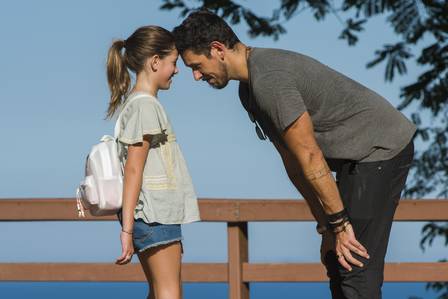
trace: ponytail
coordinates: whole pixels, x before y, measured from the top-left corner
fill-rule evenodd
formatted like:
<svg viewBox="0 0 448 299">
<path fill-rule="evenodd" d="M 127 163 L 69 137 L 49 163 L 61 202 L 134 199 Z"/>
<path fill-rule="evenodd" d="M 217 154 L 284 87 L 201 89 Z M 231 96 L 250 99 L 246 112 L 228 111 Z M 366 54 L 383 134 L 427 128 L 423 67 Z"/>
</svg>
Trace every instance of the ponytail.
<svg viewBox="0 0 448 299">
<path fill-rule="evenodd" d="M 168 30 L 158 26 L 145 26 L 139 28 L 129 37 L 125 40 L 116 40 L 109 49 L 107 61 L 107 75 L 108 83 L 111 94 L 109 106 L 107 112 L 107 118 L 111 118 L 128 95 L 131 83 L 130 71 L 137 74 L 143 70 L 146 60 L 153 55 L 157 55 L 162 58 L 170 54 L 175 48 L 174 38 Z M 125 50 L 122 55 L 123 49 Z"/>
<path fill-rule="evenodd" d="M 108 54 L 107 63 L 107 75 L 108 83 L 111 94 L 109 105 L 107 112 L 107 118 L 111 118 L 114 114 L 128 93 L 129 92 L 131 80 L 130 79 L 130 75 L 125 62 L 126 58 L 122 55 L 122 51 L 125 46 L 125 40 L 116 40 L 112 45 L 109 50 Z"/>
</svg>

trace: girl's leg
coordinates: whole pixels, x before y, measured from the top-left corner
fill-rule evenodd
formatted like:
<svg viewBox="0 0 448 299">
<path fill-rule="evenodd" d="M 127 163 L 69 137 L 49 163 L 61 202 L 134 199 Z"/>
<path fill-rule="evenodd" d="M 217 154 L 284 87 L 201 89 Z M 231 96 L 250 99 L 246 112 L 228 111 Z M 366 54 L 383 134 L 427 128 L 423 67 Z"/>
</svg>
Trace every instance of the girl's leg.
<svg viewBox="0 0 448 299">
<path fill-rule="evenodd" d="M 153 287 L 152 281 L 149 281 L 149 287 L 150 293 L 148 294 L 147 299 L 155 299 L 155 295 Z"/>
<path fill-rule="evenodd" d="M 138 254 L 139 259 L 151 289 L 149 299 L 182 299 L 181 284 L 181 259 L 182 251 L 180 242 L 175 242 L 170 244 L 160 246 L 148 249 L 143 252 Z"/>
</svg>

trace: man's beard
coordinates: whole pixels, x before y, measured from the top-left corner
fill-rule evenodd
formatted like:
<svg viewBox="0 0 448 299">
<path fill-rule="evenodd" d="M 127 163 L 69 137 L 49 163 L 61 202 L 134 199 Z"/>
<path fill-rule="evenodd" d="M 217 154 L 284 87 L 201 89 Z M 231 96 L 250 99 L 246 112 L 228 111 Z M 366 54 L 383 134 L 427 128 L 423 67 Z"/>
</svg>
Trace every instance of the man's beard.
<svg viewBox="0 0 448 299">
<path fill-rule="evenodd" d="M 225 88 L 228 84 L 229 80 L 228 78 L 229 78 L 227 69 L 224 63 L 220 62 L 219 65 L 219 70 L 218 74 L 220 74 L 220 76 L 221 80 L 219 80 L 217 76 L 215 78 L 211 78 L 215 81 L 213 84 L 209 83 L 210 86 L 215 89 L 221 89 Z"/>
</svg>

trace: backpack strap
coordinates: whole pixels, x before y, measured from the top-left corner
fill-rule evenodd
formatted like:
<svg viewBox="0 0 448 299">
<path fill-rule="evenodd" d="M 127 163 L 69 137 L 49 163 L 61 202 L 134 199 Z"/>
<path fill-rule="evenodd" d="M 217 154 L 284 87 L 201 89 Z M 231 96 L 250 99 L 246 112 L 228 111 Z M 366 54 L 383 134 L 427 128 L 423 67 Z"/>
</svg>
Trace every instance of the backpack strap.
<svg viewBox="0 0 448 299">
<path fill-rule="evenodd" d="M 122 114 L 125 110 L 134 100 L 145 97 L 152 98 L 152 96 L 145 94 L 140 94 L 142 95 L 137 95 L 128 99 L 120 112 L 115 125 L 114 130 L 114 138 L 117 139 L 120 131 L 120 123 L 122 115 Z"/>
</svg>

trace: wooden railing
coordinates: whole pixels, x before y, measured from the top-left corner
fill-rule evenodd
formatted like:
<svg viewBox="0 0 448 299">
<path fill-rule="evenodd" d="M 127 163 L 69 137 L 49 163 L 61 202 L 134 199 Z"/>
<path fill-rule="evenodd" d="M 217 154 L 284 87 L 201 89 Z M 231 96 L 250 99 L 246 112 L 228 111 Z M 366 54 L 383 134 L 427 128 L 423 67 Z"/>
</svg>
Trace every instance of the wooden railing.
<svg viewBox="0 0 448 299">
<path fill-rule="evenodd" d="M 248 222 L 257 221 L 313 221 L 312 216 L 305 202 L 301 200 L 247 200 L 201 199 L 199 203 L 202 221 L 209 222 L 226 222 L 228 238 L 228 263 L 183 263 L 182 280 L 186 282 L 225 282 L 229 284 L 229 299 L 249 299 L 249 282 L 315 282 L 327 280 L 324 267 L 319 263 L 249 263 L 248 236 Z M 109 282 L 146 281 L 139 264 L 132 264 L 122 267 L 104 263 L 0 263 L 0 281 L 102 281 Z M 114 221 L 117 217 L 93 217 L 77 218 L 75 199 L 69 198 L 54 198 L 52 199 L 0 199 L 0 221 Z M 426 263 L 415 262 L 411 263 L 387 263 L 385 267 L 385 281 L 394 282 L 448 281 L 448 263 Z M 448 200 L 402 200 L 395 215 L 395 221 L 448 221 Z"/>
</svg>

